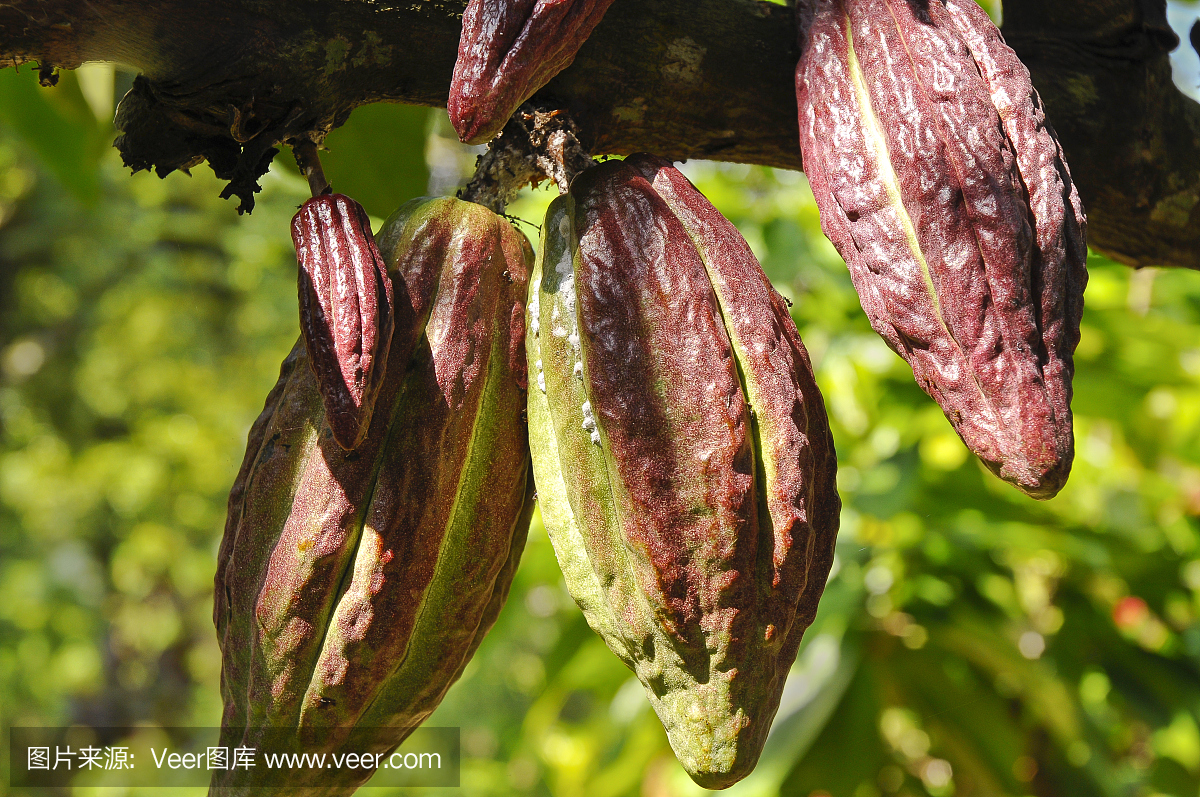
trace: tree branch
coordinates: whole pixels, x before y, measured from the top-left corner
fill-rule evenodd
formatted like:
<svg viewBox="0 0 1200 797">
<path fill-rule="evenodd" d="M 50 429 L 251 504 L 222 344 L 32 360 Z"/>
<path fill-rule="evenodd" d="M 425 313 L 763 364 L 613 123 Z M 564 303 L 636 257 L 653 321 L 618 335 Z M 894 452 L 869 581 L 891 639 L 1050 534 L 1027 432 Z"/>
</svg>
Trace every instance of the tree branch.
<svg viewBox="0 0 1200 797">
<path fill-rule="evenodd" d="M 1089 245 L 1131 266 L 1166 265 L 1200 268 L 1200 105 L 1181 94 L 1173 84 L 1168 54 L 1179 42 L 1166 21 L 1165 2 L 1153 0 L 1090 0 L 1070 3 L 1041 0 L 1006 0 L 1004 33 L 1028 67 L 1059 135 L 1089 218 Z"/>
<path fill-rule="evenodd" d="M 0 3 L 0 66 L 30 61 L 72 68 L 87 60 L 118 60 L 144 71 L 118 113 L 119 145 L 130 166 L 168 172 L 206 158 L 247 206 L 277 143 L 304 138 L 319 140 L 359 105 L 383 100 L 444 107 L 457 46 L 462 0 L 159 0 L 10 0 Z M 1165 0 L 1005 0 L 1006 34 L 1032 72 L 1060 136 L 1087 209 L 1093 246 L 1128 264 L 1200 267 L 1200 106 L 1181 95 L 1171 83 L 1167 53 L 1177 41 L 1165 23 Z M 537 98 L 570 109 L 585 143 L 595 155 L 645 150 L 676 159 L 705 158 L 800 169 L 792 69 L 798 56 L 790 8 L 751 0 L 617 0 L 571 67 L 540 92 Z"/>
</svg>

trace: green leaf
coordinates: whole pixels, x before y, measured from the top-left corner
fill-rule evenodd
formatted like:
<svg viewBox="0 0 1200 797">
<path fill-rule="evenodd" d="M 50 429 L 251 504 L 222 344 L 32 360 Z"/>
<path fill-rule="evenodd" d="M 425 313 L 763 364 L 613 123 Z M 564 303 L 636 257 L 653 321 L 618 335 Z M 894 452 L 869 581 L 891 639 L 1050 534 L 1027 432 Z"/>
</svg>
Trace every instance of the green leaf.
<svg viewBox="0 0 1200 797">
<path fill-rule="evenodd" d="M 0 73 L 0 122 L 12 129 L 37 156 L 41 163 L 79 200 L 91 205 L 99 199 L 99 178 L 98 165 L 107 131 L 102 132 L 72 73 L 60 73 L 58 85 L 52 88 L 39 87 L 36 70 L 22 71 L 3 69 Z"/>
<path fill-rule="evenodd" d="M 332 132 L 325 140 L 326 151 L 321 152 L 322 165 L 334 191 L 350 196 L 363 205 L 370 215 L 384 219 L 403 202 L 426 193 L 430 173 L 425 158 L 425 143 L 432 109 L 388 103 L 377 103 L 356 108 L 346 124 Z M 278 160 L 292 171 L 296 170 L 294 159 L 285 152 Z"/>
</svg>

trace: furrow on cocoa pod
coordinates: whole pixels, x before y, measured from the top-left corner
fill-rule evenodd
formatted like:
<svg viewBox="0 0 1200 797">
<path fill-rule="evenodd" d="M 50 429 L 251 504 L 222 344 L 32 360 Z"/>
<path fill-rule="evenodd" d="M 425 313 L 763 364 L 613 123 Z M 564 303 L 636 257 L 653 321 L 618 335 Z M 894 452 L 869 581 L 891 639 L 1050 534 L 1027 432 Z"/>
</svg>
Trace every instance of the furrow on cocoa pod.
<svg viewBox="0 0 1200 797">
<path fill-rule="evenodd" d="M 366 211 L 355 201 L 340 194 L 324 194 L 306 201 L 292 220 L 292 236 L 299 263 L 299 292 L 301 327 L 312 365 L 322 392 L 329 423 L 336 441 L 345 449 L 357 448 L 368 431 L 371 415 L 383 378 L 392 331 L 394 298 L 391 283 L 373 237 Z"/>
<path fill-rule="evenodd" d="M 483 144 L 497 134 L 520 105 L 571 63 L 579 49 L 605 14 L 613 0 L 469 0 L 463 15 L 462 33 L 447 106 L 450 118 L 462 141 L 472 144 Z"/>
<path fill-rule="evenodd" d="M 570 590 L 594 629 L 640 678 L 682 765 L 700 785 L 726 787 L 753 769 L 774 715 L 783 683 L 827 576 L 840 508 L 833 482 L 836 464 L 822 403 L 794 326 L 740 235 L 668 162 L 638 154 L 586 170 L 548 211 L 531 285 L 526 343 L 536 384 L 529 389 L 530 440 L 542 514 Z"/>
<path fill-rule="evenodd" d="M 236 522 L 231 511 L 225 580 L 229 598 L 222 645 L 224 669 L 229 672 L 223 737 L 227 743 L 308 752 L 384 752 L 393 748 L 432 712 L 496 618 L 523 546 L 532 503 L 528 490 L 528 452 L 521 412 L 524 400 L 523 308 L 531 253 L 527 243 L 507 222 L 481 207 L 451 198 L 410 202 L 387 221 L 378 241 L 395 287 L 397 319 L 384 381 L 368 435 L 355 451 L 337 446 L 302 346 L 283 397 L 292 389 L 306 401 L 278 402 L 264 437 L 275 427 L 306 430 L 313 443 L 251 466 Z M 371 774 L 369 770 L 290 772 L 285 785 L 349 793 Z M 229 795 L 269 783 L 270 773 L 249 771 L 216 774 L 212 790 Z M 253 491 L 258 483 L 285 485 L 260 497 Z"/>
<path fill-rule="evenodd" d="M 1035 498 L 1050 498 L 1065 484 L 1073 457 L 1070 383 L 1086 276 L 1083 213 L 1058 146 L 1027 74 L 987 17 L 971 3 L 948 0 L 804 0 L 798 10 L 802 54 L 796 74 L 801 150 L 825 231 L 847 263 L 861 302 L 875 330 L 911 365 L 917 382 L 937 401 L 962 439 L 991 471 Z"/>
</svg>

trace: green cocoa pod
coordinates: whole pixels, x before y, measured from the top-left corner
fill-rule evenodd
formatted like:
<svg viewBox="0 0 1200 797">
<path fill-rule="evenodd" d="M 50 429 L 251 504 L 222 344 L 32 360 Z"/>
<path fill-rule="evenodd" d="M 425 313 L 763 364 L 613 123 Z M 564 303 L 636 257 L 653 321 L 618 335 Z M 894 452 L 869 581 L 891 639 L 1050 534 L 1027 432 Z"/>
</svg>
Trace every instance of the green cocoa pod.
<svg viewBox="0 0 1200 797">
<path fill-rule="evenodd" d="M 670 163 L 649 155 L 595 166 L 577 177 L 567 195 L 550 204 L 530 285 L 526 342 L 530 365 L 529 430 L 541 512 L 571 593 L 593 627 L 641 680 L 678 758 L 697 784 L 725 788 L 748 774 L 758 759 L 804 630 L 811 624 L 832 562 L 840 505 L 835 486 L 836 460 L 823 402 L 793 320 L 740 234 Z"/>
<path fill-rule="evenodd" d="M 301 752 L 390 752 L 434 710 L 497 617 L 523 547 L 533 503 L 525 422 L 524 298 L 532 252 L 527 241 L 504 220 L 479 205 L 443 198 L 415 200 L 390 217 L 378 239 L 395 296 L 395 323 L 384 378 L 366 436 L 352 452 L 336 443 L 304 343 L 296 344 L 250 436 L 246 458 L 231 495 L 216 581 L 215 618 L 222 650 L 223 745 Z M 370 775 L 370 770 L 294 770 L 282 776 L 287 787 L 327 786 L 332 793 L 349 793 Z M 213 790 L 228 794 L 271 783 L 272 771 L 259 768 L 214 773 Z"/>
</svg>

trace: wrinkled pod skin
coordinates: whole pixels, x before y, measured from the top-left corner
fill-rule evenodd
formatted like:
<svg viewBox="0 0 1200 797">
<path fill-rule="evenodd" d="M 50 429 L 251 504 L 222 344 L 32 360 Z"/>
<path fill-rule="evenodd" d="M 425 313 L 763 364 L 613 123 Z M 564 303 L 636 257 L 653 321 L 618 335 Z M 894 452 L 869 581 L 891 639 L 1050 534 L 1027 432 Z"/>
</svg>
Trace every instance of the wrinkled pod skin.
<svg viewBox="0 0 1200 797">
<path fill-rule="evenodd" d="M 758 759 L 804 630 L 811 624 L 832 562 L 840 505 L 835 486 L 836 459 L 823 402 L 793 320 L 740 234 L 669 162 L 652 156 L 638 155 L 585 170 L 547 212 L 531 282 L 526 339 L 530 365 L 529 428 L 539 506 L 570 592 L 594 629 L 640 679 L 682 765 L 700 786 L 723 789 L 748 774 Z"/>
<path fill-rule="evenodd" d="M 575 55 L 604 15 L 613 0 L 469 0 L 463 15 L 462 32 L 447 105 L 449 116 L 462 142 L 481 145 L 496 135 L 521 104 L 573 62 Z"/>
<path fill-rule="evenodd" d="M 301 752 L 388 752 L 431 714 L 491 627 L 507 595 L 525 540 L 533 505 L 525 421 L 524 301 L 532 253 L 528 242 L 504 220 L 479 205 L 444 198 L 413 200 L 385 223 L 378 242 L 395 290 L 397 317 L 383 386 L 364 443 L 349 453 L 335 443 L 304 345 L 297 343 L 249 436 L 247 454 L 231 493 L 216 582 L 214 616 L 222 651 L 223 745 Z M 324 787 L 332 794 L 349 794 L 372 773 L 368 770 L 292 770 L 278 787 Z M 214 774 L 213 794 L 241 794 L 270 783 L 271 770 L 262 767 Z"/>
<path fill-rule="evenodd" d="M 802 52 L 796 75 L 801 150 L 824 230 L 848 264 L 857 292 L 874 329 L 911 365 L 917 382 L 937 401 L 962 439 L 992 472 L 1034 498 L 1051 498 L 1065 485 L 1074 455 L 1070 390 L 1086 280 L 1085 216 L 1060 148 L 1027 71 L 974 0 L 801 0 L 797 14 Z"/>
<path fill-rule="evenodd" d="M 339 446 L 350 451 L 361 443 L 369 428 L 372 411 L 382 383 L 393 329 L 394 299 L 391 282 L 370 228 L 369 217 L 359 203 L 341 194 L 324 194 L 306 201 L 292 220 L 291 231 L 299 265 L 299 295 L 301 330 L 312 368 L 321 389 L 328 423 Z"/>
</svg>

